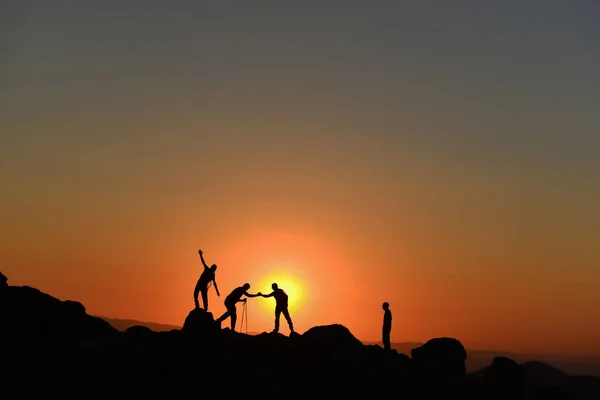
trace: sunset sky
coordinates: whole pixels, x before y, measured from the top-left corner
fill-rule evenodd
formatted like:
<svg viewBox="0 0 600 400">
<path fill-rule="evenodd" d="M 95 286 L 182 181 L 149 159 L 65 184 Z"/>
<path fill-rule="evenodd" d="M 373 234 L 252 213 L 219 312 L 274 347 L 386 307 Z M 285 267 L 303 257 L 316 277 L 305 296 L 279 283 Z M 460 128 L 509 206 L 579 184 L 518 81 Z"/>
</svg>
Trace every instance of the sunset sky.
<svg viewBox="0 0 600 400">
<path fill-rule="evenodd" d="M 382 301 L 389 301 L 393 315 L 392 341 L 422 341 L 441 336 L 456 337 L 470 348 L 600 355 L 600 30 L 600 2 L 590 1 L 385 1 L 76 1 L 8 0 L 0 6 L 0 268 L 13 285 L 31 285 L 62 299 L 80 300 L 90 314 L 180 325 L 194 305 L 192 293 L 202 268 L 197 252 L 201 247 L 209 264 L 216 263 L 220 298 L 210 289 L 210 311 L 221 316 L 225 295 L 246 282 L 266 294 L 275 280 L 292 295 L 290 312 L 299 333 L 319 324 L 341 323 L 362 341 L 381 340 Z M 249 331 L 271 331 L 274 299 L 249 300 Z"/>
</svg>

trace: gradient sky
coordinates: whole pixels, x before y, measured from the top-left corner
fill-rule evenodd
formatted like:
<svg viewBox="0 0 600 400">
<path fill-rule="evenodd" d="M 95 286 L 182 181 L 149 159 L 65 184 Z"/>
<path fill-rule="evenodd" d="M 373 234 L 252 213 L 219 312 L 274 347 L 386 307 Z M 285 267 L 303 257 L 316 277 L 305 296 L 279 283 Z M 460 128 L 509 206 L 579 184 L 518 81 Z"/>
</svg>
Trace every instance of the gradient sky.
<svg viewBox="0 0 600 400">
<path fill-rule="evenodd" d="M 196 249 L 203 248 L 207 262 L 218 264 L 217 279 L 223 296 L 210 292 L 211 311 L 220 316 L 225 294 L 247 281 L 265 293 L 276 278 L 295 296 L 290 311 L 300 332 L 319 324 L 343 323 L 361 340 L 380 340 L 383 301 L 389 301 L 394 317 L 392 341 L 421 341 L 440 336 L 454 336 L 470 347 L 600 355 L 600 23 L 600 3 L 593 1 L 408 1 L 404 2 L 322 1 L 8 1 L 0 5 L 0 266 L 12 285 L 31 285 L 60 298 L 82 301 L 90 314 L 180 324 L 193 306 L 192 292 L 201 269 Z M 248 303 L 250 331 L 272 330 L 273 300 L 255 299 Z"/>
</svg>

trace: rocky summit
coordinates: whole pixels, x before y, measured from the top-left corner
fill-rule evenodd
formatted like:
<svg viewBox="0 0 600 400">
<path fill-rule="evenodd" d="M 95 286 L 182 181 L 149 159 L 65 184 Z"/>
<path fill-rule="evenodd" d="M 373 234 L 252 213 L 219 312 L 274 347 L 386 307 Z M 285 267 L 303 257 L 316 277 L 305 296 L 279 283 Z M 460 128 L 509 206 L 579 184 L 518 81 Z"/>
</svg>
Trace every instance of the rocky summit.
<svg viewBox="0 0 600 400">
<path fill-rule="evenodd" d="M 343 325 L 316 326 L 301 334 L 293 334 L 288 337 L 278 333 L 247 335 L 219 328 L 211 313 L 196 308 L 190 312 L 181 330 L 155 332 L 145 327 L 134 326 L 121 333 L 102 319 L 88 315 L 82 303 L 59 300 L 34 288 L 9 286 L 5 277 L 0 288 L 0 312 L 3 374 L 1 388 L 2 398 L 32 398 L 41 396 L 80 397 L 133 396 L 137 397 L 166 398 L 183 395 L 196 397 L 238 395 L 250 398 L 281 396 L 288 398 L 327 395 L 369 399 L 399 398 L 406 399 L 520 399 L 599 398 L 598 381 L 591 377 L 568 377 L 559 387 L 548 384 L 538 385 L 528 380 L 525 368 L 509 359 L 498 358 L 485 370 L 468 376 L 465 371 L 466 351 L 460 341 L 452 338 L 435 338 L 413 350 L 411 356 L 363 344 Z"/>
</svg>

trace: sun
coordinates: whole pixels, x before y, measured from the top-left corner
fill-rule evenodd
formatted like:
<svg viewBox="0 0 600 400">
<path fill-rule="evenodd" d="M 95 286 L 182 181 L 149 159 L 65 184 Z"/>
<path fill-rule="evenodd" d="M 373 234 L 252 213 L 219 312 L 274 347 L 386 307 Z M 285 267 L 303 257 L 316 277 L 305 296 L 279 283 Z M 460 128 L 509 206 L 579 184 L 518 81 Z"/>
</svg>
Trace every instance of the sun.
<svg viewBox="0 0 600 400">
<path fill-rule="evenodd" d="M 257 292 L 259 291 L 264 294 L 268 294 L 272 292 L 271 284 L 277 283 L 278 287 L 286 292 L 288 296 L 288 308 L 292 313 L 301 309 L 305 301 L 307 294 L 306 287 L 300 277 L 291 270 L 283 268 L 279 269 L 268 271 L 253 289 Z M 275 302 L 272 298 L 271 301 L 264 301 L 260 302 L 262 308 L 270 313 L 274 311 Z"/>
</svg>

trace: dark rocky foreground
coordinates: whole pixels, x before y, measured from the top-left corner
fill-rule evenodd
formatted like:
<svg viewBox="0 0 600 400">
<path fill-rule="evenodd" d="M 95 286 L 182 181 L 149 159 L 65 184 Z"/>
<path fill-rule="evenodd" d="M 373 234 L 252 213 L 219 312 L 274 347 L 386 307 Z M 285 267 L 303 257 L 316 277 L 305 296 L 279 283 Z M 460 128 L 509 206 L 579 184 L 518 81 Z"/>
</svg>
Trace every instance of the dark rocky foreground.
<svg viewBox="0 0 600 400">
<path fill-rule="evenodd" d="M 466 352 L 459 340 L 448 338 L 433 339 L 412 351 L 411 357 L 374 346 L 365 346 L 342 325 L 320 326 L 290 337 L 271 333 L 249 336 L 216 327 L 212 315 L 201 310 L 193 310 L 186 319 L 183 329 L 166 332 L 154 332 L 144 327 L 133 327 L 122 333 L 101 319 L 87 315 L 83 304 L 70 301 L 62 301 L 31 287 L 9 287 L 4 283 L 0 288 L 0 317 L 3 372 L 0 379 L 0 392 L 5 399 L 45 396 L 76 397 L 125 396 L 164 398 L 183 395 L 204 398 L 212 396 L 241 395 L 247 398 L 264 398 L 275 395 L 290 398 L 327 395 L 349 395 L 353 398 L 377 399 L 381 398 L 424 399 L 452 398 L 463 399 L 600 399 L 599 379 L 594 377 L 573 377 L 560 373 L 560 379 L 531 371 L 509 359 L 498 357 L 490 367 L 471 375 L 465 373 Z"/>
</svg>

